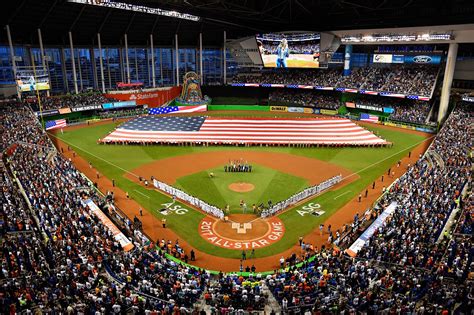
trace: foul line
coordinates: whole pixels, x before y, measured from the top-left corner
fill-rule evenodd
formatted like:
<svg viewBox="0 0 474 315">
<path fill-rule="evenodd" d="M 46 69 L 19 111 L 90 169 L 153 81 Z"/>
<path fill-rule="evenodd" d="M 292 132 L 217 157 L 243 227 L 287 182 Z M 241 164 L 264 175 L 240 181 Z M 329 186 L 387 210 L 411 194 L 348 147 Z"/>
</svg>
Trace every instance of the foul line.
<svg viewBox="0 0 474 315">
<path fill-rule="evenodd" d="M 84 152 L 100 160 L 129 174 L 137 178 L 139 178 L 139 176 L 119 166 L 92 153 L 80 147 L 62 139 L 50 133 L 46 133 L 49 135 L 63 142 Z"/>
<path fill-rule="evenodd" d="M 344 195 L 352 191 L 350 190 L 348 191 L 347 191 L 333 198 L 335 200 Z"/>
<path fill-rule="evenodd" d="M 135 189 L 134 190 L 134 191 L 149 199 L 151 198 L 147 195 Z"/>
<path fill-rule="evenodd" d="M 391 155 L 379 161 L 369 165 L 357 171 L 345 177 L 341 179 L 344 180 L 360 173 L 365 171 L 366 170 L 387 160 L 401 153 L 417 146 L 424 142 L 429 140 L 435 137 L 437 135 L 434 135 L 430 137 L 420 141 L 406 148 L 394 153 Z"/>
</svg>

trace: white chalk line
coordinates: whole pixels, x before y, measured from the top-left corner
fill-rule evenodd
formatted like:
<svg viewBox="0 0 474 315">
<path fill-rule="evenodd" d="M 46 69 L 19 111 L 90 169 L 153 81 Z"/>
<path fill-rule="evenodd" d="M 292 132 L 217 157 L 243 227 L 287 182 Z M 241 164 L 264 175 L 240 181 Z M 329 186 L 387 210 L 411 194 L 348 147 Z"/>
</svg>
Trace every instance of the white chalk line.
<svg viewBox="0 0 474 315">
<path fill-rule="evenodd" d="M 348 191 L 347 191 L 333 198 L 335 200 L 344 195 L 353 191 L 350 190 Z"/>
<path fill-rule="evenodd" d="M 134 191 L 149 199 L 152 198 L 147 195 L 135 189 L 134 190 Z"/>
<path fill-rule="evenodd" d="M 129 174 L 136 177 L 137 178 L 141 177 L 115 164 L 96 155 L 80 147 L 62 139 L 50 133 L 46 133 L 49 135 L 63 142 L 84 152 L 100 160 Z"/>
</svg>

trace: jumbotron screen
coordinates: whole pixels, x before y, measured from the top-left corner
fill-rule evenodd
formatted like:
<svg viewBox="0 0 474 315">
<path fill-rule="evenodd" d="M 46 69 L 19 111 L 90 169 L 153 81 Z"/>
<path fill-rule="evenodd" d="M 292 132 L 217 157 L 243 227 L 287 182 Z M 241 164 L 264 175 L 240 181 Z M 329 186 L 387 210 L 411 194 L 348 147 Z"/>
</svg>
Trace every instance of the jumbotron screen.
<svg viewBox="0 0 474 315">
<path fill-rule="evenodd" d="M 263 61 L 264 67 L 279 68 L 319 68 L 320 44 L 320 33 L 269 33 L 267 34 L 260 34 L 256 35 L 256 39 L 258 48 Z"/>
</svg>

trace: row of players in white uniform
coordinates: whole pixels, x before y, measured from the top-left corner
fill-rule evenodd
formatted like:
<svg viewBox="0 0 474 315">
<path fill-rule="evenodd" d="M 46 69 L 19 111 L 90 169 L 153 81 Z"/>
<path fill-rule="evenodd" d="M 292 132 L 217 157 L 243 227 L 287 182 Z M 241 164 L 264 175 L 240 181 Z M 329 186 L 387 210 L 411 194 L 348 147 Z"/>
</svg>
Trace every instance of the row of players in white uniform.
<svg viewBox="0 0 474 315">
<path fill-rule="evenodd" d="M 154 180 L 154 186 L 160 190 L 165 192 L 198 208 L 209 214 L 210 214 L 220 219 L 224 219 L 224 211 L 215 206 L 210 205 L 196 197 L 190 195 L 178 189 L 164 183 L 155 179 Z"/>
<path fill-rule="evenodd" d="M 270 208 L 262 211 L 261 217 L 268 217 L 273 215 L 309 197 L 314 196 L 331 187 L 342 181 L 342 175 L 338 175 L 331 178 L 320 183 L 320 184 L 309 187 L 293 195 L 287 199 L 283 201 L 277 203 Z"/>
<path fill-rule="evenodd" d="M 318 194 L 342 181 L 342 175 L 337 175 L 317 185 L 311 186 L 283 201 L 277 203 L 268 209 L 264 209 L 261 214 L 261 217 L 268 217 L 287 208 L 288 207 L 297 203 L 307 198 Z M 180 190 L 155 179 L 153 181 L 154 186 L 160 190 L 169 194 L 194 206 L 211 215 L 220 219 L 224 219 L 224 211 L 203 201 L 196 197 L 190 195 L 181 190 Z"/>
</svg>

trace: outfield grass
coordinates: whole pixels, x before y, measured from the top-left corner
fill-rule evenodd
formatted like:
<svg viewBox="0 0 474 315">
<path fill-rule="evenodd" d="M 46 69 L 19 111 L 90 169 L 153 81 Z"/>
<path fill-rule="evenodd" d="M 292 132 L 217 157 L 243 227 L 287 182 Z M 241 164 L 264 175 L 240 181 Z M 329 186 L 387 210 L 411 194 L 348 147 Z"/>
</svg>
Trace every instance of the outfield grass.
<svg viewBox="0 0 474 315">
<path fill-rule="evenodd" d="M 225 173 L 222 167 L 215 168 L 193 174 L 177 179 L 175 186 L 209 203 L 217 206 L 222 209 L 228 204 L 232 213 L 236 213 L 243 212 L 239 205 L 241 199 L 246 202 L 250 212 L 252 204 L 258 204 L 262 203 L 267 204 L 268 200 L 272 200 L 274 203 L 285 199 L 289 197 L 294 193 L 300 191 L 310 185 L 307 180 L 269 168 L 259 165 L 253 164 L 253 169 L 251 173 Z M 238 182 L 243 182 L 252 184 L 256 187 L 252 191 L 241 193 L 234 192 L 228 188 L 229 185 Z M 210 171 L 215 175 L 212 179 L 209 175 Z"/>
<path fill-rule="evenodd" d="M 125 172 L 132 170 L 140 166 L 163 158 L 192 153 L 237 150 L 272 151 L 305 156 L 333 163 L 351 170 L 359 175 L 359 179 L 337 190 L 328 192 L 306 203 L 312 202 L 320 204 L 325 213 L 319 217 L 308 215 L 302 216 L 297 212 L 303 205 L 279 215 L 286 227 L 285 237 L 275 244 L 255 251 L 258 258 L 276 254 L 290 247 L 297 242 L 299 236 L 309 233 L 360 192 L 400 159 L 407 154 L 409 150 L 421 142 L 424 138 L 420 135 L 410 134 L 395 130 L 381 128 L 375 125 L 368 128 L 394 144 L 392 148 L 317 148 L 261 147 L 200 147 L 154 146 L 100 145 L 96 141 L 115 128 L 115 123 L 91 126 L 85 128 L 67 131 L 57 136 L 70 145 L 84 158 L 89 161 L 103 174 L 111 179 L 115 179 L 116 185 L 126 191 L 146 209 L 160 219 L 162 215 L 157 211 L 163 203 L 169 202 L 170 198 L 158 192 L 148 190 L 124 177 Z M 204 215 L 197 211 L 190 209 L 185 215 L 181 216 L 175 214 L 167 216 L 168 226 L 192 246 L 202 251 L 218 256 L 234 258 L 240 258 L 240 251 L 215 247 L 200 237 L 197 230 L 197 226 Z M 195 186 L 194 181 L 204 174 L 197 173 L 189 178 L 184 178 L 178 185 L 184 185 L 189 189 L 201 189 L 200 184 Z M 283 181 L 270 179 L 272 184 L 284 185 Z M 159 235 L 149 235 L 154 238 L 159 238 Z M 217 186 L 211 196 L 218 190 Z"/>
</svg>

